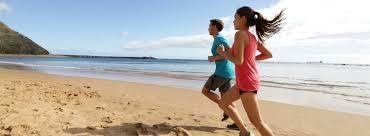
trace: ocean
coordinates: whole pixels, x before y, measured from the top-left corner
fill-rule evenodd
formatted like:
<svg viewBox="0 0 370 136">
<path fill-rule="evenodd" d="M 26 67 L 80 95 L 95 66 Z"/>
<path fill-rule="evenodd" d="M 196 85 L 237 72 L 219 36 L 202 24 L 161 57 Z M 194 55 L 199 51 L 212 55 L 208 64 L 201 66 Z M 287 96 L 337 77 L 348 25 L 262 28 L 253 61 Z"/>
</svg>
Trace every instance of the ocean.
<svg viewBox="0 0 370 136">
<path fill-rule="evenodd" d="M 264 100 L 317 108 L 335 111 L 366 115 L 370 116 L 370 65 L 331 64 L 315 63 L 259 62 L 258 65 L 262 83 L 262 87 L 258 95 L 260 99 Z M 15 69 L 19 68 L 51 74 L 67 76 L 73 76 L 94 78 L 115 80 L 169 86 L 181 88 L 185 88 L 196 91 L 200 91 L 208 77 L 214 72 L 215 65 L 205 60 L 156 59 L 118 58 L 110 58 L 94 57 L 96 58 L 55 56 L 48 57 L 44 56 L 0 56 L 0 67 Z"/>
</svg>

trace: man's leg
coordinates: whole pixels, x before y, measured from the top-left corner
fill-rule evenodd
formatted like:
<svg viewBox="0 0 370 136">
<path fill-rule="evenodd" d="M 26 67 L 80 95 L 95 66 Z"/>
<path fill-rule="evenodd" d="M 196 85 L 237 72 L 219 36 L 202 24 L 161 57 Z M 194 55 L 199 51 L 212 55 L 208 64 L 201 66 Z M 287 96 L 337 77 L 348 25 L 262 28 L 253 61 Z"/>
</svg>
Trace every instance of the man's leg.
<svg viewBox="0 0 370 136">
<path fill-rule="evenodd" d="M 231 79 L 228 79 L 222 86 L 221 85 L 219 89 L 221 96 L 222 97 L 223 97 L 225 93 L 231 89 Z M 222 117 L 221 121 L 227 121 L 225 120 L 229 119 L 229 117 L 225 112 L 223 115 L 223 119 Z M 234 124 L 236 123 L 228 125 L 229 128 L 236 128 L 238 127 Z M 234 103 L 234 102 L 230 105 L 235 108 L 236 107 Z"/>
<path fill-rule="evenodd" d="M 205 87 L 202 89 L 203 96 L 204 95 L 208 98 L 214 102 L 218 104 L 220 100 L 220 96 L 219 96 L 213 92 L 212 92 L 208 89 Z"/>
<path fill-rule="evenodd" d="M 228 118 L 229 120 L 229 116 L 224 112 L 223 114 L 223 118 L 221 120 L 222 122 L 227 120 Z M 224 94 L 224 92 L 220 92 L 221 96 L 221 98 Z"/>
<path fill-rule="evenodd" d="M 220 96 L 219 96 L 215 93 L 210 91 L 210 90 L 214 90 L 218 88 L 217 84 L 218 84 L 219 81 L 218 81 L 214 75 L 210 76 L 208 80 L 206 82 L 202 90 L 203 95 L 204 95 L 208 98 L 214 102 L 218 104 L 220 99 L 221 99 Z"/>
</svg>

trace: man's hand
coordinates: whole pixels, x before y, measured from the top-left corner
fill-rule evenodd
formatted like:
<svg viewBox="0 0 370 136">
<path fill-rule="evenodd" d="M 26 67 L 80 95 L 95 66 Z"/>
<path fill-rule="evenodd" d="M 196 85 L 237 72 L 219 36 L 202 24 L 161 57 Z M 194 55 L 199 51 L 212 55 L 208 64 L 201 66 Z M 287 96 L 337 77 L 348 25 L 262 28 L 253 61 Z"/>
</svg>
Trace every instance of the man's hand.
<svg viewBox="0 0 370 136">
<path fill-rule="evenodd" d="M 215 62 L 216 60 L 217 59 L 213 56 L 208 56 L 208 61 L 211 62 Z"/>
<path fill-rule="evenodd" d="M 222 45 L 220 45 L 217 49 L 217 53 L 221 55 L 221 56 L 225 56 L 225 47 Z"/>
</svg>

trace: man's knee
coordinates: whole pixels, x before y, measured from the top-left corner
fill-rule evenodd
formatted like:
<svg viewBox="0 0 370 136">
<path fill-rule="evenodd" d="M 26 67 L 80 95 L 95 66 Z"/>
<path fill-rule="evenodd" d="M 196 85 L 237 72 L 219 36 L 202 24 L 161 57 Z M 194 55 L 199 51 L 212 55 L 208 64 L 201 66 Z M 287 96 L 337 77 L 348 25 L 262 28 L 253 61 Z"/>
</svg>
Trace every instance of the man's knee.
<svg viewBox="0 0 370 136">
<path fill-rule="evenodd" d="M 202 94 L 207 95 L 211 92 L 210 91 L 209 89 L 203 88 L 202 90 Z"/>
</svg>

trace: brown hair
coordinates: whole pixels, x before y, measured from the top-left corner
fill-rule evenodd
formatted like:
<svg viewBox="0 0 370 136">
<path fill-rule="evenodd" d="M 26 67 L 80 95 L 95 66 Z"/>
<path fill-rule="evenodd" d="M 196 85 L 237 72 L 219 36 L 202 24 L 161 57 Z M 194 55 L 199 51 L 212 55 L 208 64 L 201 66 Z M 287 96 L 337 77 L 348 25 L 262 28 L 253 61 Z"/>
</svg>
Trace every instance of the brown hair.
<svg viewBox="0 0 370 136">
<path fill-rule="evenodd" d="M 247 20 L 247 24 L 246 24 L 248 27 L 255 26 L 257 35 L 259 40 L 259 41 L 263 42 L 274 34 L 280 31 L 282 27 L 281 28 L 282 21 L 286 18 L 282 17 L 284 16 L 284 10 L 281 11 L 271 20 L 266 19 L 263 15 L 249 7 L 245 6 L 240 8 L 236 11 L 236 14 L 242 17 L 243 16 L 245 16 Z"/>
</svg>

